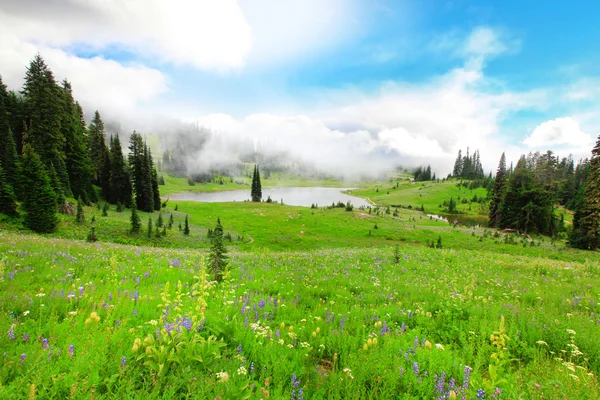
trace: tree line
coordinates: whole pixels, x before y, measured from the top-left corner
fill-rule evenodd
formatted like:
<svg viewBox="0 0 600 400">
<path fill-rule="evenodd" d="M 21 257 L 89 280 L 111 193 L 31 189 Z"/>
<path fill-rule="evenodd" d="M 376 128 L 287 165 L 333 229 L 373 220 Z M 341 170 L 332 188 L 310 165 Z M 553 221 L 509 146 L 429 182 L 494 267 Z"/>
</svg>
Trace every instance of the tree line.
<svg viewBox="0 0 600 400">
<path fill-rule="evenodd" d="M 556 215 L 555 208 L 557 204 L 575 212 L 573 226 L 569 235 L 570 246 L 587 249 L 596 249 L 600 244 L 598 234 L 600 223 L 600 137 L 592 152 L 592 160 L 582 160 L 576 165 L 571 156 L 560 159 L 552 151 L 531 153 L 520 157 L 515 167 L 507 167 L 506 157 L 503 152 L 499 162 L 491 195 L 489 210 L 489 225 L 496 228 L 516 230 L 523 233 L 537 233 L 554 236 L 564 229 L 564 221 Z"/>
<path fill-rule="evenodd" d="M 16 217 L 20 215 L 18 205 L 25 214 L 24 223 L 36 232 L 53 232 L 58 224 L 57 211 L 64 210 L 67 198 L 79 199 L 86 204 L 96 202 L 101 198 L 110 203 L 130 207 L 149 212 L 160 209 L 161 205 L 157 174 L 151 152 L 141 135 L 135 132 L 129 138 L 129 156 L 125 158 L 118 133 L 107 140 L 101 115 L 97 110 L 90 124 L 86 126 L 82 108 L 73 96 L 71 84 L 65 79 L 59 84 L 39 53 L 31 61 L 26 72 L 23 88 L 20 92 L 8 91 L 0 76 L 0 212 Z"/>
</svg>

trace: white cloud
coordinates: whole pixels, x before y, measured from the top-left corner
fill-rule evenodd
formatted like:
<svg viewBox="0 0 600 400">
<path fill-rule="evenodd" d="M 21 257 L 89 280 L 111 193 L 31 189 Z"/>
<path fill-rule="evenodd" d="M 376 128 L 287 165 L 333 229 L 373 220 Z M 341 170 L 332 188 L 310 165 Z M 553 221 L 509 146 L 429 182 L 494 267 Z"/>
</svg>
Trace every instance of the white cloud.
<svg viewBox="0 0 600 400">
<path fill-rule="evenodd" d="M 123 49 L 145 57 L 151 57 L 163 62 L 178 64 L 187 64 L 197 68 L 221 70 L 241 67 L 252 46 L 252 31 L 235 0 L 173 0 L 169 1 L 157 0 L 56 0 L 51 2 L 53 12 L 48 11 L 39 0 L 27 0 L 15 5 L 0 4 L 0 17 L 6 30 L 31 43 L 52 47 L 80 46 L 97 50 Z"/>
<path fill-rule="evenodd" d="M 579 122 L 569 117 L 565 117 L 547 121 L 538 125 L 528 137 L 526 137 L 523 143 L 531 148 L 550 148 L 556 146 L 569 146 L 577 148 L 588 148 L 593 142 L 592 136 L 587 133 L 581 131 Z"/>
</svg>

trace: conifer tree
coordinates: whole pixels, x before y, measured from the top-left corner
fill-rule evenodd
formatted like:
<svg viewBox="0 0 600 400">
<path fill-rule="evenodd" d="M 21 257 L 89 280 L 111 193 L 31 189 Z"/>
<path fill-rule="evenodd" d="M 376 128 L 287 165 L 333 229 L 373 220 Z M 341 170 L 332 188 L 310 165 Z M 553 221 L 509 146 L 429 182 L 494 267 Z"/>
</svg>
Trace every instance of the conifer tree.
<svg viewBox="0 0 600 400">
<path fill-rule="evenodd" d="M 188 216 L 186 215 L 185 221 L 185 225 L 183 231 L 184 235 L 189 235 L 190 231 L 188 220 Z M 180 227 L 181 229 L 181 225 L 180 223 Z"/>
<path fill-rule="evenodd" d="M 150 238 L 152 237 L 153 229 L 152 217 L 151 216 L 148 218 L 147 233 L 147 237 Z"/>
<path fill-rule="evenodd" d="M 152 180 L 151 165 L 151 161 L 148 156 L 148 150 L 143 140 L 142 136 L 134 131 L 130 138 L 129 152 L 128 159 L 129 159 L 130 173 L 135 199 L 138 209 L 148 212 L 152 212 L 154 208 Z"/>
<path fill-rule="evenodd" d="M 463 164 L 462 151 L 459 149 L 458 155 L 454 165 L 453 172 L 453 177 L 460 177 L 462 176 Z"/>
<path fill-rule="evenodd" d="M 123 153 L 121 143 L 117 133 L 110 141 L 110 146 L 109 150 L 110 154 L 110 192 L 109 201 L 114 204 L 119 203 L 129 206 L 131 202 L 131 194 L 132 190 L 130 177 Z"/>
<path fill-rule="evenodd" d="M 103 208 L 102 211 L 102 216 L 108 216 L 109 205 L 108 205 L 109 203 L 108 202 L 104 202 Z"/>
<path fill-rule="evenodd" d="M 44 233 L 49 233 L 54 231 L 58 223 L 56 196 L 45 168 L 39 156 L 29 144 L 24 145 L 23 164 L 23 179 L 24 197 L 23 208 L 26 213 L 25 222 L 28 227 L 37 232 Z"/>
<path fill-rule="evenodd" d="M 156 226 L 160 228 L 163 227 L 164 223 L 163 220 L 162 213 L 159 213 L 156 224 Z"/>
<path fill-rule="evenodd" d="M 569 238 L 569 242 L 572 247 L 584 249 L 594 250 L 600 247 L 600 146 L 600 135 L 592 151 L 592 157 L 589 163 L 589 170 L 585 184 L 585 190 L 582 203 L 577 207 L 574 217 L 572 233 Z"/>
<path fill-rule="evenodd" d="M 260 202 L 262 198 L 262 190 L 258 165 L 255 165 L 252 181 L 251 192 L 251 198 L 253 202 Z"/>
<path fill-rule="evenodd" d="M 136 234 L 140 232 L 141 228 L 141 221 L 139 216 L 137 212 L 137 207 L 135 203 L 135 200 L 132 200 L 131 209 L 131 215 L 130 220 L 131 232 Z"/>
<path fill-rule="evenodd" d="M 500 215 L 501 204 L 504 197 L 506 186 L 507 177 L 506 160 L 505 153 L 502 153 L 498 166 L 493 190 L 491 203 L 489 209 L 489 227 L 498 227 Z"/>
<path fill-rule="evenodd" d="M 212 231 L 211 240 L 211 250 L 209 255 L 208 270 L 212 273 L 214 281 L 220 282 L 223 278 L 228 262 L 227 250 L 226 249 L 223 242 L 223 228 L 218 217 L 216 228 Z"/>
<path fill-rule="evenodd" d="M 173 213 L 171 212 L 170 214 L 169 221 L 168 225 L 169 229 L 172 229 L 172 224 L 173 226 L 174 220 Z"/>
<path fill-rule="evenodd" d="M 104 129 L 104 124 L 101 118 L 100 113 L 96 110 L 93 118 L 88 127 L 88 136 L 92 169 L 93 182 L 98 186 L 102 187 L 101 176 L 105 161 L 105 155 L 108 151 L 106 144 L 106 139 Z"/>
<path fill-rule="evenodd" d="M 77 203 L 76 218 L 76 222 L 80 224 L 86 223 L 85 222 L 85 217 L 83 208 L 82 204 L 82 200 L 81 197 L 79 197 Z"/>
<path fill-rule="evenodd" d="M 60 96 L 60 89 L 56 83 L 53 74 L 47 66 L 41 56 L 37 54 L 31 62 L 28 68 L 22 93 L 25 97 L 26 110 L 28 123 L 26 141 L 38 155 L 45 167 L 55 193 L 60 197 L 71 196 L 70 184 L 65 161 L 64 149 L 65 139 L 61 129 L 62 115 Z"/>
<path fill-rule="evenodd" d="M 161 210 L 161 203 L 157 174 L 156 168 L 152 167 L 152 165 L 150 165 L 152 173 L 151 176 L 151 180 L 153 196 L 153 202 L 154 210 L 159 211 Z"/>
<path fill-rule="evenodd" d="M 21 175 L 21 162 L 18 155 L 13 135 L 10 125 L 10 113 L 15 112 L 10 107 L 8 93 L 0 75 L 0 163 L 3 167 L 5 175 L 5 183 L 9 184 L 17 192 L 21 185 L 20 179 Z"/>
<path fill-rule="evenodd" d="M 9 216 L 15 217 L 18 216 L 17 205 L 15 201 L 15 197 L 11 186 L 5 178 L 5 172 L 0 164 L 0 213 L 3 213 Z"/>
</svg>

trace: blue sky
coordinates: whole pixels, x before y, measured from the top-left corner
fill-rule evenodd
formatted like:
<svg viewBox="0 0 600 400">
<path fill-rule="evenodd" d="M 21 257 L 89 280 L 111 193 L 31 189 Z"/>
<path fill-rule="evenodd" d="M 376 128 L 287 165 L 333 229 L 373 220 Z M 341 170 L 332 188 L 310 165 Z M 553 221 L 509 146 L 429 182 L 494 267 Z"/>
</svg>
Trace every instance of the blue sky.
<svg viewBox="0 0 600 400">
<path fill-rule="evenodd" d="M 600 11 L 600 3 L 555 1 L 379 0 L 219 0 L 137 0 L 106 2 L 99 0 L 57 0 L 51 3 L 39 0 L 0 4 L 0 73 L 12 89 L 20 87 L 26 63 L 39 51 L 59 78 L 69 78 L 88 115 L 95 109 L 125 127 L 159 131 L 170 120 L 194 121 L 226 136 L 243 135 L 297 151 L 310 160 L 316 147 L 325 149 L 322 155 L 341 162 L 352 157 L 389 151 L 409 163 L 420 163 L 434 158 L 441 171 L 449 167 L 459 148 L 480 148 L 486 165 L 492 169 L 503 149 L 513 158 L 524 152 L 551 149 L 562 155 L 587 156 L 600 125 L 597 103 L 600 98 L 600 54 L 596 51 L 600 36 L 596 18 Z"/>
</svg>

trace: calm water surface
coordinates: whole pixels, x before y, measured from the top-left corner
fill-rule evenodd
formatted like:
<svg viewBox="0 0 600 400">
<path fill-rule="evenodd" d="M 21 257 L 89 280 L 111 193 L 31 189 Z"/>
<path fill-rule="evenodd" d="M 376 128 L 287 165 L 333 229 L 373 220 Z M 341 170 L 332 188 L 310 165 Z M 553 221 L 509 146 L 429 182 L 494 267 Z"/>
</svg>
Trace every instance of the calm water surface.
<svg viewBox="0 0 600 400">
<path fill-rule="evenodd" d="M 328 206 L 339 201 L 345 203 L 349 201 L 356 207 L 367 206 L 370 204 L 365 199 L 341 193 L 352 188 L 301 187 L 276 187 L 274 188 L 267 188 L 262 190 L 263 200 L 270 196 L 273 201 L 280 202 L 281 200 L 288 205 L 303 206 L 310 207 L 312 203 L 321 206 Z M 208 202 L 225 202 L 244 201 L 250 199 L 250 189 L 246 190 L 241 190 L 214 192 L 187 192 L 167 196 L 172 200 Z"/>
</svg>

